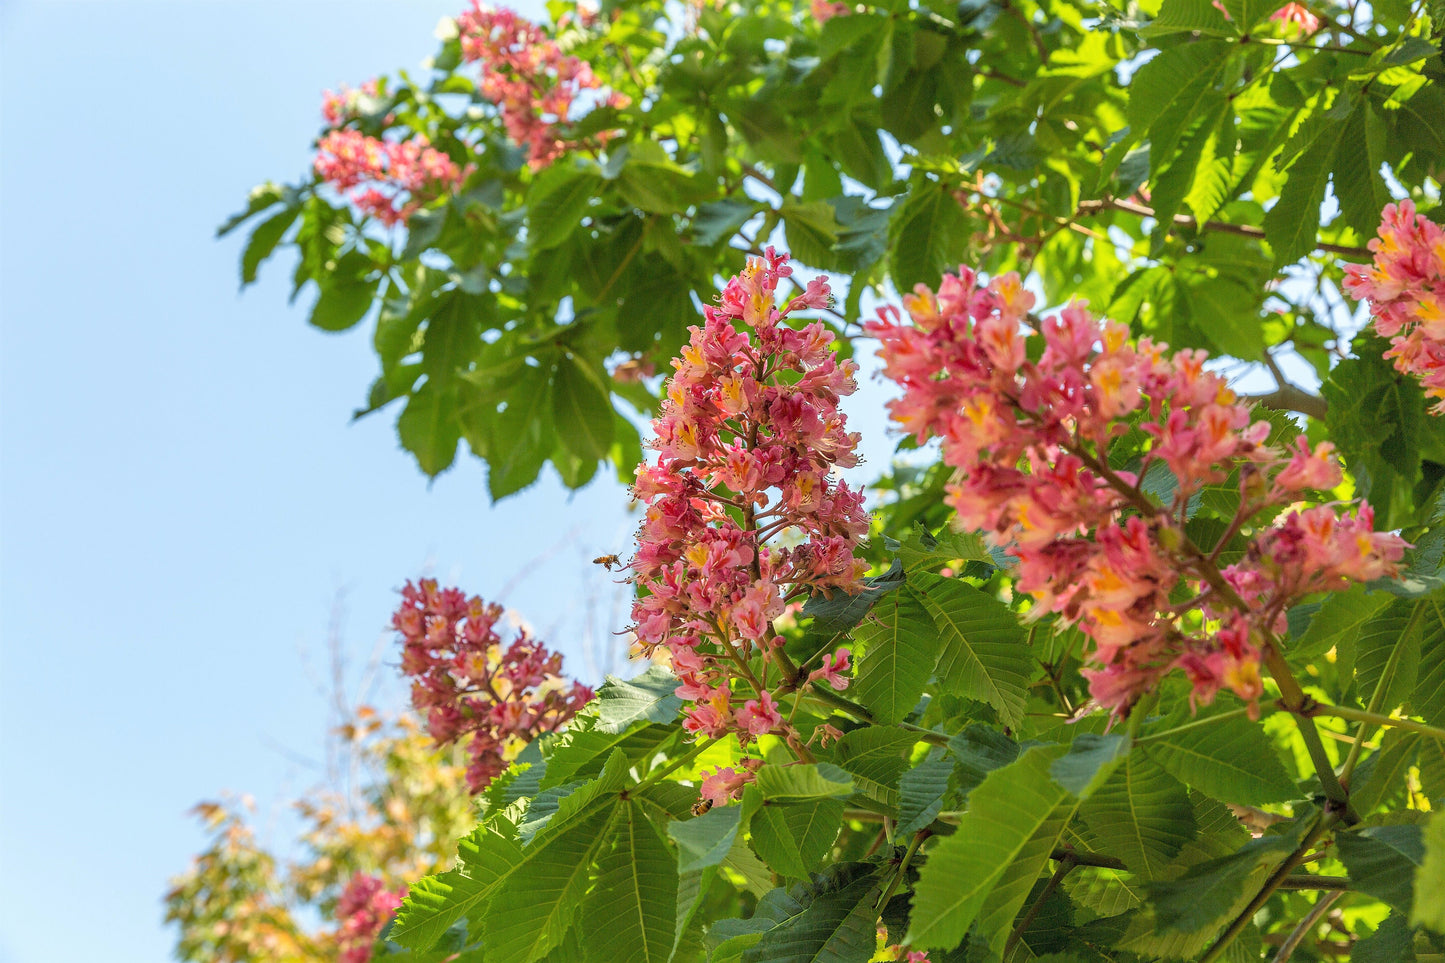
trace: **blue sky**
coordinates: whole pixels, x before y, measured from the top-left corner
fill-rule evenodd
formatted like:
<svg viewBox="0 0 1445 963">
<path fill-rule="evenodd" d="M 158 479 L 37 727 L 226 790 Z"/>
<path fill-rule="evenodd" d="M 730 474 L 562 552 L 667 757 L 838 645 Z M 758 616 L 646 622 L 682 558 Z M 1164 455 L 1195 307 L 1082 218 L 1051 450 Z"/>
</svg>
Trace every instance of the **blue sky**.
<svg viewBox="0 0 1445 963">
<path fill-rule="evenodd" d="M 341 635 L 354 668 L 376 649 L 400 582 L 426 570 L 491 598 L 502 592 L 587 677 L 582 638 L 608 639 L 614 585 L 591 557 L 629 551 L 632 524 L 622 487 L 606 480 L 570 496 L 550 479 L 494 509 L 486 502 L 483 467 L 469 459 L 430 486 L 396 445 L 390 414 L 349 425 L 375 369 L 367 330 L 327 336 L 304 325 L 307 298 L 288 308 L 285 264 L 266 265 L 259 286 L 237 295 L 239 237 L 213 242 L 214 229 L 261 179 L 294 179 L 305 173 L 323 89 L 417 63 L 435 50 L 432 28 L 462 2 L 18 3 L 0 7 L 0 694 L 0 959 L 3 963 L 150 962 L 169 959 L 173 936 L 160 925 L 164 884 L 204 842 L 185 810 L 227 789 L 256 795 L 265 825 L 319 775 L 302 760 L 320 757 L 328 715 L 322 688 L 328 622 L 339 591 L 346 597 Z M 887 457 L 878 408 L 864 424 L 874 459 Z"/>
</svg>

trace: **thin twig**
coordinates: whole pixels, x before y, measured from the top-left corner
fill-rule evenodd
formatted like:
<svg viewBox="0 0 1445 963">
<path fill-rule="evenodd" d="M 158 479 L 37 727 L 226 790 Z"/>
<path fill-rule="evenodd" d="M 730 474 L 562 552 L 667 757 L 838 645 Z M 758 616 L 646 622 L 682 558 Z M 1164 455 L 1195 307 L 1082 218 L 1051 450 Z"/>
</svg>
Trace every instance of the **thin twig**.
<svg viewBox="0 0 1445 963">
<path fill-rule="evenodd" d="M 1294 951 L 1304 939 L 1314 928 L 1335 902 L 1344 895 L 1342 890 L 1321 895 L 1311 910 L 1285 939 L 1273 959 L 1272 963 L 1287 963 Z"/>
<path fill-rule="evenodd" d="M 1229 233 L 1264 240 L 1266 236 L 1264 229 L 1250 225 L 1233 224 L 1211 220 L 1201 224 L 1196 218 L 1177 213 L 1173 219 L 1173 225 L 1197 230 L 1201 229 L 1221 233 Z M 1150 207 L 1130 201 L 1110 198 L 1099 200 L 1086 200 L 1081 202 L 1078 209 L 1079 215 L 1088 215 L 1111 209 L 1146 217 L 1157 218 L 1155 211 Z M 1318 242 L 1316 249 L 1349 257 L 1367 259 L 1373 256 L 1369 249 Z"/>
</svg>

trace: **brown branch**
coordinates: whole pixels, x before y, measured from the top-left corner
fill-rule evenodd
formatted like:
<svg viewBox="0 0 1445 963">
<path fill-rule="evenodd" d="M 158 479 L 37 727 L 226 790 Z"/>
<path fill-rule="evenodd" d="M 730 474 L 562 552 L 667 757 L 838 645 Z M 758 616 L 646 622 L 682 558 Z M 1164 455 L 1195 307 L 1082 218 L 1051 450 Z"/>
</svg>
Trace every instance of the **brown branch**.
<svg viewBox="0 0 1445 963">
<path fill-rule="evenodd" d="M 1266 235 L 1263 229 L 1256 226 L 1235 224 L 1211 220 L 1202 224 L 1192 216 L 1177 214 L 1173 218 L 1173 224 L 1180 227 L 1239 235 L 1257 239 L 1265 239 Z M 1098 200 L 1086 200 L 1081 202 L 1078 209 L 1078 215 L 1092 215 L 1107 210 L 1116 210 L 1144 217 L 1157 217 L 1153 208 L 1127 200 L 1107 198 Z M 1344 256 L 1365 259 L 1372 257 L 1372 252 L 1365 248 L 1320 243 L 1315 245 L 1316 249 Z"/>
<path fill-rule="evenodd" d="M 1343 894 L 1342 892 L 1333 892 L 1321 896 L 1312 908 L 1282 943 L 1273 959 L 1272 963 L 1287 963 L 1297 947 Z"/>
</svg>

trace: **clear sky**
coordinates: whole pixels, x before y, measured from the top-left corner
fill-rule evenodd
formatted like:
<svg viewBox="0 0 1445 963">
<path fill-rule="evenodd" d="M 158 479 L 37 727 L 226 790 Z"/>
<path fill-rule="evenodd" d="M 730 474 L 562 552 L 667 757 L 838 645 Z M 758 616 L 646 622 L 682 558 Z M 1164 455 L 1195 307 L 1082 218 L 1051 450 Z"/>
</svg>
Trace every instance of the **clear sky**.
<svg viewBox="0 0 1445 963">
<path fill-rule="evenodd" d="M 39 3 L 4 0 L 0 12 L 0 552 L 0 963 L 156 963 L 170 958 L 173 935 L 160 924 L 165 883 L 204 842 L 185 810 L 225 789 L 255 794 L 265 818 L 319 777 L 303 760 L 320 756 L 327 716 L 320 680 L 333 601 L 345 590 L 344 644 L 355 666 L 375 649 L 402 580 L 428 571 L 492 598 L 514 583 L 505 599 L 567 656 L 571 670 L 596 680 L 581 654 L 585 633 L 604 643 L 615 627 L 609 578 L 590 558 L 630 550 L 632 524 L 622 486 L 604 480 L 571 497 L 551 478 L 494 510 L 486 503 L 484 468 L 470 458 L 430 486 L 396 445 L 390 413 L 348 425 L 376 369 L 366 329 L 332 337 L 304 325 L 307 297 L 287 307 L 289 264 L 268 263 L 258 286 L 237 295 L 238 236 L 217 244 L 212 232 L 259 180 L 301 177 L 318 127 L 321 90 L 417 63 L 434 51 L 433 26 L 463 0 L 432 2 Z M 862 425 L 874 463 L 888 451 L 877 406 Z"/>
</svg>

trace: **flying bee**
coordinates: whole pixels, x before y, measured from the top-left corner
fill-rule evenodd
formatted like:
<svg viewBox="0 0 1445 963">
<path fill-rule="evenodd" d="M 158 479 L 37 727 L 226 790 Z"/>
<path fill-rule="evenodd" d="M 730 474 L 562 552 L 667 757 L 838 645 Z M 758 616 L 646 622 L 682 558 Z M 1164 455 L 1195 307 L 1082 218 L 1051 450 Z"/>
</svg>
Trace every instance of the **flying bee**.
<svg viewBox="0 0 1445 963">
<path fill-rule="evenodd" d="M 713 806 L 713 802 L 705 798 L 700 798 L 693 806 L 691 810 L 694 816 L 704 816 Z"/>
<path fill-rule="evenodd" d="M 603 565 L 609 572 L 614 570 L 614 567 L 622 567 L 617 554 L 608 554 L 593 559 L 593 564 Z"/>
</svg>

